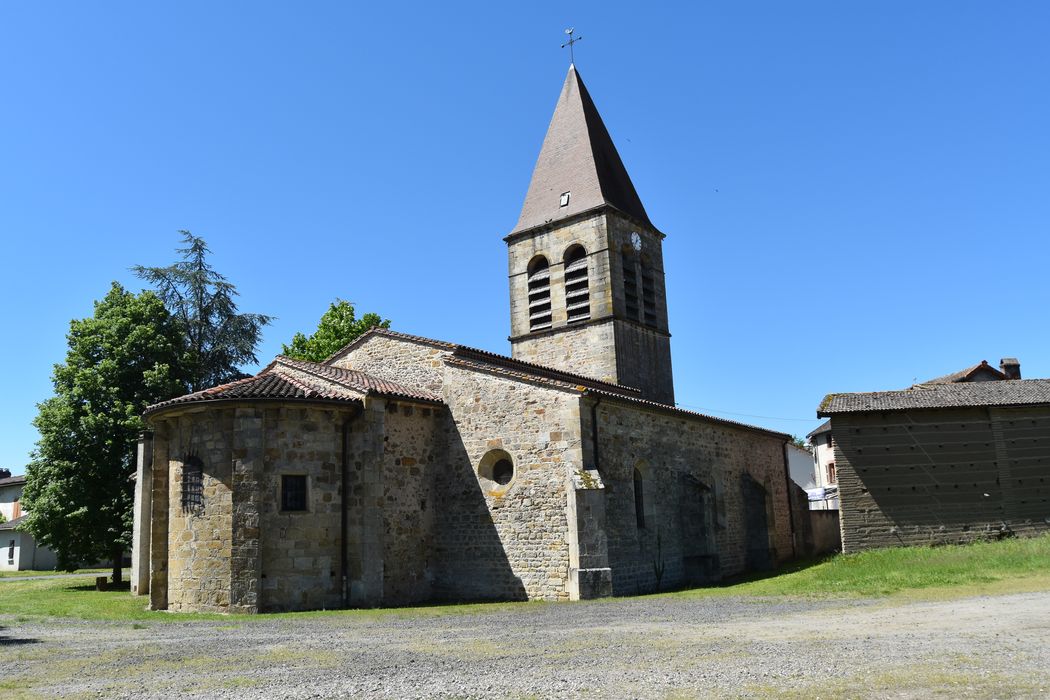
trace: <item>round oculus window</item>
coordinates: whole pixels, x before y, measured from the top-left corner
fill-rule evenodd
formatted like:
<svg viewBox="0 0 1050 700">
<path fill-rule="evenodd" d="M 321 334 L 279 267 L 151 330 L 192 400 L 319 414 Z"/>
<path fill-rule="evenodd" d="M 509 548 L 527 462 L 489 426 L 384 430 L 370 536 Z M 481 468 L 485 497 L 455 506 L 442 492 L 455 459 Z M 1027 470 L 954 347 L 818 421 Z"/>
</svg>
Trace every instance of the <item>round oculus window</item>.
<svg viewBox="0 0 1050 700">
<path fill-rule="evenodd" d="M 490 495 L 500 496 L 509 489 L 515 475 L 514 463 L 511 457 L 506 451 L 498 449 L 488 451 L 483 457 L 478 466 L 478 475 L 483 491 Z"/>
</svg>

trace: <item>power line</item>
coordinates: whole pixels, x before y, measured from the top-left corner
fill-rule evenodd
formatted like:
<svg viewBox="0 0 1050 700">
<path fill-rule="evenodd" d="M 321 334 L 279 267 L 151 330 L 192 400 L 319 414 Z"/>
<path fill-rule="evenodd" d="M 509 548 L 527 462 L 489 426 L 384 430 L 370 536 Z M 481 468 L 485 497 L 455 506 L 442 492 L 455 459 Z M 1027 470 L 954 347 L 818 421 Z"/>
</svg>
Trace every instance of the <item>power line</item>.
<svg viewBox="0 0 1050 700">
<path fill-rule="evenodd" d="M 687 404 L 679 403 L 678 406 L 693 409 L 699 411 L 704 411 L 712 413 L 770 420 L 779 420 L 805 422 L 815 422 L 819 420 L 818 418 L 803 419 L 801 418 L 791 418 L 738 413 L 703 407 Z"/>
</svg>

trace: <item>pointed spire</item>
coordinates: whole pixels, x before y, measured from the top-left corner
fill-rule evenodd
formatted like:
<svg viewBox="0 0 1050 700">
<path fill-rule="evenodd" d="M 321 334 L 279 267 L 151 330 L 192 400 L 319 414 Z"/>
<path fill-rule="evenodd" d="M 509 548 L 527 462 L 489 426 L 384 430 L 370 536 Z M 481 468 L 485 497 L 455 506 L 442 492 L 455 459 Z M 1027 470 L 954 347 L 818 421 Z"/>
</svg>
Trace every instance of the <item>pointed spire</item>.
<svg viewBox="0 0 1050 700">
<path fill-rule="evenodd" d="M 519 220 L 510 235 L 605 205 L 610 206 L 648 225 L 652 225 L 604 124 L 574 65 L 571 64 L 535 167 Z"/>
</svg>

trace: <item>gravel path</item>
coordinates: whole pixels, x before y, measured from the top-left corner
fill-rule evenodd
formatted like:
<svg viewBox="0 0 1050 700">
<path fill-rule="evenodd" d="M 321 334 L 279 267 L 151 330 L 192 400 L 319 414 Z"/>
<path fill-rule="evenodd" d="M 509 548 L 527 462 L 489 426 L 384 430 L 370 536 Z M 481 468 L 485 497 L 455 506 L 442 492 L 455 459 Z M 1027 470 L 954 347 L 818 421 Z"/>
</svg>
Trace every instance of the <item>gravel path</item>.
<svg viewBox="0 0 1050 700">
<path fill-rule="evenodd" d="M 0 616 L 0 696 L 170 697 L 181 696 L 241 698 L 312 697 L 413 698 L 554 698 L 827 697 L 962 698 L 1050 697 L 1050 591 L 932 602 L 884 601 L 809 601 L 743 598 L 662 596 L 568 604 L 526 604 L 455 610 L 362 611 L 316 615 L 140 623 L 103 623 L 63 620 L 20 623 Z"/>
</svg>

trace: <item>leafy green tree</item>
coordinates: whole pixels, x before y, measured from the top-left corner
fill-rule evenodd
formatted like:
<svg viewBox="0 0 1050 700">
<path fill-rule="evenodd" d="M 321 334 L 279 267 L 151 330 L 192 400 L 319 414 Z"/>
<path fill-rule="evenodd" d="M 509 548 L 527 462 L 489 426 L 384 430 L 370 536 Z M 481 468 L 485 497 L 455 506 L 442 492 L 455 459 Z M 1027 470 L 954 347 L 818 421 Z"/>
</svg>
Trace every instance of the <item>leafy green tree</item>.
<svg viewBox="0 0 1050 700">
<path fill-rule="evenodd" d="M 54 396 L 38 405 L 39 412 L 33 423 L 41 435 L 27 469 L 23 503 L 28 515 L 24 529 L 57 553 L 59 566 L 70 571 L 79 564 L 112 558 L 114 582 L 120 582 L 123 554 L 131 538 L 135 444 L 144 426 L 141 415 L 146 406 L 183 393 L 186 379 L 180 368 L 182 334 L 179 325 L 156 295 L 148 291 L 135 295 L 114 282 L 106 296 L 95 304 L 93 317 L 70 322 L 66 363 L 55 365 L 53 373 Z"/>
<path fill-rule="evenodd" d="M 185 357 L 181 360 L 189 375 L 188 389 L 192 392 L 218 385 L 244 376 L 238 365 L 258 362 L 254 351 L 260 341 L 262 328 L 271 322 L 272 317 L 259 314 L 239 313 L 234 299 L 238 294 L 235 288 L 224 276 L 213 269 L 206 259 L 210 251 L 203 239 L 183 230 L 184 247 L 177 249 L 183 259 L 167 267 L 147 267 L 139 265 L 131 268 L 137 275 L 154 286 L 158 295 L 183 328 Z"/>
<path fill-rule="evenodd" d="M 373 327 L 389 328 L 391 321 L 382 319 L 377 313 L 366 313 L 360 319 L 356 318 L 354 307 L 352 303 L 338 298 L 321 317 L 317 330 L 309 338 L 300 332 L 295 334 L 290 345 L 282 344 L 282 353 L 292 358 L 317 362 L 322 361 Z"/>
</svg>

